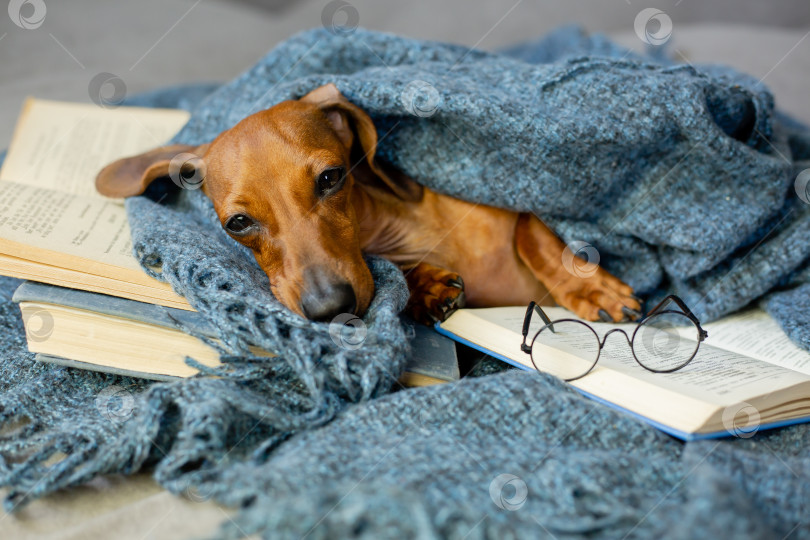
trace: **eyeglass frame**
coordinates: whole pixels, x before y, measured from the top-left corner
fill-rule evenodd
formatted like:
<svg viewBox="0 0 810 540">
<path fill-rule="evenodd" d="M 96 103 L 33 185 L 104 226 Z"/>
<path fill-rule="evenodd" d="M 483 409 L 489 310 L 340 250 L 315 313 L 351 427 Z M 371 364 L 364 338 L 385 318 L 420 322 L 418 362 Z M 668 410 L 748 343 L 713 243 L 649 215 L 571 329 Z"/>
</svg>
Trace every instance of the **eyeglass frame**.
<svg viewBox="0 0 810 540">
<path fill-rule="evenodd" d="M 602 350 L 609 335 L 615 332 L 620 332 L 626 339 L 634 359 L 643 368 L 655 373 L 671 373 L 686 367 L 697 355 L 700 345 L 708 336 L 707 331 L 703 329 L 698 319 L 688 308 L 683 300 L 676 295 L 672 294 L 666 297 L 647 313 L 645 317 L 636 322 L 637 325 L 631 338 L 622 328 L 614 328 L 605 333 L 601 340 L 595 330 L 588 322 L 577 319 L 568 318 L 551 321 L 542 308 L 533 301 L 529 302 L 524 320 L 522 332 L 523 340 L 521 344 L 521 350 L 528 355 L 536 371 L 543 372 L 537 366 L 531 353 L 536 340 L 542 331 L 548 328 L 554 333 L 553 324 L 567 322 L 574 322 L 582 324 L 593 333 L 599 345 L 596 357 L 589 369 L 577 377 L 563 379 L 566 383 L 583 378 L 592 371 L 600 359 Z M 657 370 L 644 365 L 638 358 L 632 344 L 637 333 L 644 323 L 654 316 L 665 313 L 674 313 L 685 316 L 693 322 L 699 331 L 699 337 L 695 350 L 690 358 L 682 364 L 674 368 Z M 538 313 L 545 325 L 536 332 L 530 344 L 526 343 L 533 312 Z M 672 301 L 683 311 L 666 310 L 658 312 L 668 301 Z"/>
</svg>

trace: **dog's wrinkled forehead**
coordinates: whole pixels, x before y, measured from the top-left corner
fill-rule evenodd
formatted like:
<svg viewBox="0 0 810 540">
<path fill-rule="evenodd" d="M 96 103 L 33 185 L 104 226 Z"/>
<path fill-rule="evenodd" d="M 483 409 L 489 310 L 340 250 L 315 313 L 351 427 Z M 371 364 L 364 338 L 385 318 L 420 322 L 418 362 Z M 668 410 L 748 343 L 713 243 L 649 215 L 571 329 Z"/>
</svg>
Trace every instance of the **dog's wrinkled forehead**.
<svg viewBox="0 0 810 540">
<path fill-rule="evenodd" d="M 300 181 L 303 177 L 314 176 L 324 168 L 343 165 L 347 152 L 325 115 L 319 108 L 311 104 L 296 102 L 284 102 L 271 108 L 251 115 L 217 137 L 212 143 L 205 157 L 207 169 L 206 180 L 208 194 L 214 199 L 224 197 L 235 190 L 243 189 L 245 183 L 271 181 L 284 184 Z"/>
</svg>

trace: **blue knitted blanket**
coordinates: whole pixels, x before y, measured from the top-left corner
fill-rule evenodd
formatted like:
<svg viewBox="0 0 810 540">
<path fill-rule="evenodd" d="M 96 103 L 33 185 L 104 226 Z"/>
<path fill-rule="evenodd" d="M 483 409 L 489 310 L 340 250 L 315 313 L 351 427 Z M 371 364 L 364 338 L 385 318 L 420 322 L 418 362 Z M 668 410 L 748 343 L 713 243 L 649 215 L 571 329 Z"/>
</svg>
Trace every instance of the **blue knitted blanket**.
<svg viewBox="0 0 810 540">
<path fill-rule="evenodd" d="M 810 536 L 807 425 L 727 440 L 682 444 L 635 420 L 586 399 L 550 377 L 511 371 L 432 388 L 391 392 L 409 353 L 407 329 L 397 317 L 408 296 L 403 277 L 390 262 L 369 258 L 378 292 L 364 320 L 367 333 L 361 347 L 343 347 L 324 324 L 305 321 L 287 312 L 274 298 L 252 255 L 221 232 L 209 201 L 198 191 L 184 190 L 166 205 L 144 196 L 127 200 L 135 251 L 147 271 L 167 281 L 220 329 L 224 367 L 186 381 L 158 383 L 35 363 L 26 348 L 17 310 L 8 300 L 15 280 L 0 281 L 6 296 L 0 308 L 6 342 L 0 365 L 0 484 L 10 488 L 4 507 L 10 511 L 34 497 L 108 473 L 129 473 L 149 466 L 164 487 L 195 499 L 210 498 L 242 508 L 234 523 L 221 531 L 226 538 L 254 532 L 273 537 L 482 538 L 510 536 L 621 537 Z M 810 350 L 810 203 L 802 171 L 810 167 L 809 131 L 775 112 L 771 95 L 758 81 L 725 68 L 678 66 L 629 53 L 602 38 L 567 29 L 499 54 L 357 30 L 347 35 L 321 30 L 302 33 L 279 45 L 248 72 L 196 103 L 191 120 L 175 140 L 201 144 L 251 113 L 330 82 L 373 117 L 381 136 L 379 154 L 424 185 L 465 199 L 536 213 L 567 242 L 583 241 L 597 248 L 603 265 L 651 299 L 676 291 L 704 321 L 759 301 L 799 345 Z M 188 105 L 205 92 L 198 88 L 142 97 L 131 104 Z M 280 353 L 272 359 L 250 355 L 249 344 Z"/>
</svg>

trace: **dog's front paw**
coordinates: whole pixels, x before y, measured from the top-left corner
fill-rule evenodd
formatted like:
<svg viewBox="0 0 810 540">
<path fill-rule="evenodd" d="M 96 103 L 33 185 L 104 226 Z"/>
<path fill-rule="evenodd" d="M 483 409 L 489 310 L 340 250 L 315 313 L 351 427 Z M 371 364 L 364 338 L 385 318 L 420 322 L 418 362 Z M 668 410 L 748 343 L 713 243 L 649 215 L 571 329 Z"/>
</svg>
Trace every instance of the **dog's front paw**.
<svg viewBox="0 0 810 540">
<path fill-rule="evenodd" d="M 410 297 L 406 310 L 413 319 L 424 324 L 432 325 L 436 322 L 443 321 L 455 310 L 464 307 L 465 303 L 464 282 L 457 273 L 425 263 L 421 263 L 405 272 L 410 292 Z"/>
<path fill-rule="evenodd" d="M 589 321 L 622 322 L 633 320 L 638 320 L 641 316 L 641 307 L 640 300 L 633 295 L 633 289 L 611 274 L 601 268 L 597 268 L 593 274 L 587 277 L 573 276 L 558 285 L 552 293 L 555 301 L 560 305 L 572 311 L 578 316 Z"/>
</svg>

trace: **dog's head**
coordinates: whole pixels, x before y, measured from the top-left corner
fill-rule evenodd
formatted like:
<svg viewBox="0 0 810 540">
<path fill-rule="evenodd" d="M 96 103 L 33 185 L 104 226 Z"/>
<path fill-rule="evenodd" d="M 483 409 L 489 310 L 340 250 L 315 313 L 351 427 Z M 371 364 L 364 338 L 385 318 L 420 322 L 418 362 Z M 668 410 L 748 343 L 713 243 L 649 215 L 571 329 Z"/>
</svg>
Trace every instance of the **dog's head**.
<svg viewBox="0 0 810 540">
<path fill-rule="evenodd" d="M 233 239 L 250 248 L 269 279 L 273 294 L 289 309 L 310 319 L 328 320 L 341 313 L 363 314 L 374 294 L 373 279 L 361 253 L 361 232 L 354 191 L 361 185 L 381 196 L 415 201 L 421 197 L 421 187 L 375 161 L 377 134 L 369 115 L 345 99 L 333 84 L 318 88 L 297 101 L 286 101 L 250 116 L 208 143 L 197 147 L 173 145 L 114 162 L 100 172 L 95 183 L 99 192 L 110 197 L 126 197 L 142 194 L 151 182 L 169 176 L 178 183 L 197 178 L 204 193 L 211 199 L 222 227 Z"/>
</svg>

